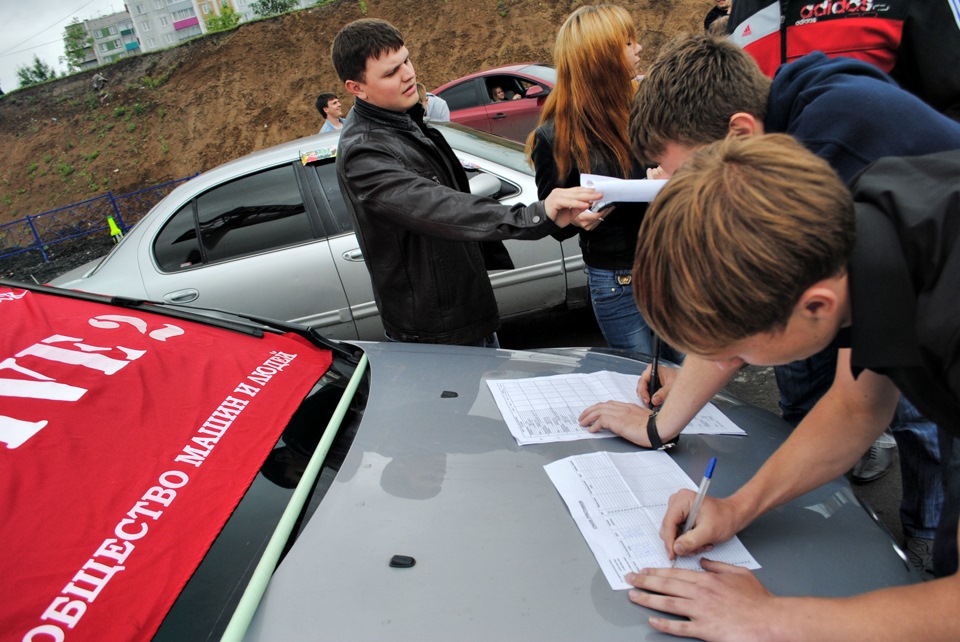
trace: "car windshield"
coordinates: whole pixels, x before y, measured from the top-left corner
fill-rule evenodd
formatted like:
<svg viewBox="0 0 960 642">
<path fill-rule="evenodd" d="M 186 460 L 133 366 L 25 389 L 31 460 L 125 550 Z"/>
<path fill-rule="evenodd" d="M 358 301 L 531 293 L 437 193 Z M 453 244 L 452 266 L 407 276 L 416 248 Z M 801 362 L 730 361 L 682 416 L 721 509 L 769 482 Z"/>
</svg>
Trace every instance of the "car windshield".
<svg viewBox="0 0 960 642">
<path fill-rule="evenodd" d="M 502 138 L 498 136 L 452 123 L 435 123 L 434 126 L 441 130 L 453 149 L 459 152 L 467 153 L 529 175 L 534 175 L 534 171 L 527 161 L 524 151 L 524 147 L 519 143 Z"/>
<path fill-rule="evenodd" d="M 518 72 L 530 75 L 545 81 L 554 86 L 557 84 L 557 73 L 555 68 L 542 65 L 530 65 L 520 69 Z"/>
</svg>

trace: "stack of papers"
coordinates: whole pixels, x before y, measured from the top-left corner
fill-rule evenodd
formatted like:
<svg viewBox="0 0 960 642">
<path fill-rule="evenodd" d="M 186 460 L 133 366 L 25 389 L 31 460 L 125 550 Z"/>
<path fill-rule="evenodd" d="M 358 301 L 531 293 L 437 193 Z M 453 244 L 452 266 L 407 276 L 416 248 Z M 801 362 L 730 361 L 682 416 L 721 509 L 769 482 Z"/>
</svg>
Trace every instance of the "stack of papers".
<svg viewBox="0 0 960 642">
<path fill-rule="evenodd" d="M 584 439 L 615 437 L 614 433 L 605 430 L 597 433 L 590 433 L 578 423 L 579 416 L 588 406 L 605 401 L 618 401 L 642 405 L 636 393 L 639 376 L 602 371 L 588 374 L 573 374 L 517 379 L 487 380 L 488 386 L 511 433 L 520 445 Z M 684 429 L 685 434 L 742 435 L 746 434 L 713 405 L 708 403 Z"/>
</svg>

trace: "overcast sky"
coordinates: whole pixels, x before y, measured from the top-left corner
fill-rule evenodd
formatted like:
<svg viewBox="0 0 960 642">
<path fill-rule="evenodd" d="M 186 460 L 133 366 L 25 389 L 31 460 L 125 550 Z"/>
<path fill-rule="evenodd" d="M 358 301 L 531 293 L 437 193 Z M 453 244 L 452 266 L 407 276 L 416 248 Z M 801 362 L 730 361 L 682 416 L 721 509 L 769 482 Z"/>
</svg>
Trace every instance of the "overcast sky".
<svg viewBox="0 0 960 642">
<path fill-rule="evenodd" d="M 67 68 L 59 59 L 65 55 L 63 38 L 65 28 L 75 16 L 80 22 L 124 10 L 124 0 L 0 0 L 0 86 L 5 92 L 18 88 L 17 67 L 31 66 L 35 55 L 52 67 L 61 75 Z"/>
</svg>

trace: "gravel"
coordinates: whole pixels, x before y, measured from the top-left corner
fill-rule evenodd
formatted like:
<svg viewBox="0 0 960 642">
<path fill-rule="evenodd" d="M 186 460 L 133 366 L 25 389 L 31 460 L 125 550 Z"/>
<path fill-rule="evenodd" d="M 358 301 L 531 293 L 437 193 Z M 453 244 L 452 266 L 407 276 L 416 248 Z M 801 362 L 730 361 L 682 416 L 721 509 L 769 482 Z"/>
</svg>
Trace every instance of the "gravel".
<svg viewBox="0 0 960 642">
<path fill-rule="evenodd" d="M 43 254 L 37 249 L 10 256 L 0 258 L 0 277 L 11 280 L 27 283 L 46 283 L 57 276 L 106 254 L 112 249 L 113 244 L 109 236 L 98 234 L 90 234 L 49 246 L 45 249 L 48 260 L 44 260 Z"/>
</svg>

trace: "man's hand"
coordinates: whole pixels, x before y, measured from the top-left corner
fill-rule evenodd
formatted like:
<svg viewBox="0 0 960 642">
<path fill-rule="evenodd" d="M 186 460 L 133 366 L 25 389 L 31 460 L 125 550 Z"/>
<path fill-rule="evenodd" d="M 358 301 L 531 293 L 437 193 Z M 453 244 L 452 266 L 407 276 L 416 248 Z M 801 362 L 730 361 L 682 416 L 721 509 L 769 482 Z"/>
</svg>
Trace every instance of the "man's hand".
<svg viewBox="0 0 960 642">
<path fill-rule="evenodd" d="M 688 618 L 690 620 L 675 620 L 652 616 L 648 622 L 653 628 L 676 636 L 699 638 L 710 641 L 745 641 L 770 639 L 770 625 L 775 623 L 777 598 L 767 591 L 749 570 L 703 558 L 701 565 L 706 572 L 677 569 L 645 569 L 638 573 L 629 573 L 625 579 L 636 588 L 629 593 L 630 601 L 645 607 Z"/>
<path fill-rule="evenodd" d="M 579 227 L 587 231 L 593 230 L 601 224 L 607 216 L 615 210 L 616 205 L 609 205 L 598 211 L 590 209 L 583 212 L 572 220 L 571 224 Z"/>
<path fill-rule="evenodd" d="M 742 526 L 732 503 L 729 499 L 705 498 L 698 513 L 693 527 L 685 533 L 680 534 L 694 503 L 697 493 L 691 490 L 683 489 L 671 496 L 660 530 L 660 536 L 663 541 L 669 558 L 703 553 L 712 549 L 715 544 L 729 540 L 739 531 Z"/>
<path fill-rule="evenodd" d="M 594 433 L 606 429 L 639 445 L 646 447 L 651 447 L 646 431 L 646 426 L 651 410 L 635 404 L 613 401 L 608 401 L 593 405 L 584 410 L 579 417 L 579 424 L 587 428 L 588 432 Z"/>
<path fill-rule="evenodd" d="M 602 194 L 592 188 L 578 187 L 571 188 L 558 188 L 553 190 L 544 201 L 544 206 L 548 217 L 561 227 L 568 225 L 576 219 L 582 223 L 589 223 L 603 216 L 599 213 L 593 213 L 585 211 L 589 209 L 592 203 L 602 198 Z"/>
<path fill-rule="evenodd" d="M 652 368 L 652 364 L 647 366 L 638 381 L 637 392 L 638 397 L 647 405 L 653 407 L 658 407 L 662 405 L 666 399 L 670 389 L 679 372 L 679 369 L 666 366 L 661 363 L 658 369 L 658 377 L 660 381 L 660 387 L 651 400 L 649 392 L 649 388 Z"/>
<path fill-rule="evenodd" d="M 646 169 L 646 178 L 652 180 L 658 180 L 669 179 L 670 175 L 664 170 L 659 166 L 655 167 Z"/>
</svg>

